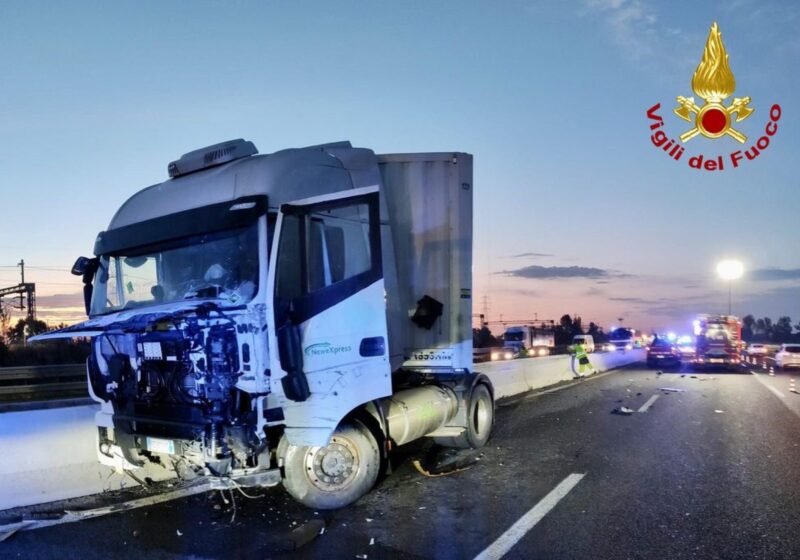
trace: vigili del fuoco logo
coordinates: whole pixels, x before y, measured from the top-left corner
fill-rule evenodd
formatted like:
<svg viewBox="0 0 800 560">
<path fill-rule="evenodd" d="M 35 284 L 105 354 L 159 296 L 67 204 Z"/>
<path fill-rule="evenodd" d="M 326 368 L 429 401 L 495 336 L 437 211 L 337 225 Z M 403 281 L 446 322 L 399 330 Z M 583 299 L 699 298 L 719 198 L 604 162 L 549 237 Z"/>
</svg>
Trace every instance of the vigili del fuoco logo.
<svg viewBox="0 0 800 560">
<path fill-rule="evenodd" d="M 681 161 L 685 153 L 685 144 L 699 135 L 713 141 L 723 137 L 729 137 L 745 146 L 728 154 L 711 156 L 701 153 L 687 158 L 689 167 L 710 171 L 722 171 L 727 168 L 738 168 L 746 162 L 753 161 L 767 149 L 772 138 L 776 134 L 781 116 L 781 107 L 777 103 L 770 106 L 769 119 L 764 127 L 762 136 L 748 145 L 748 137 L 734 126 L 752 116 L 755 110 L 750 96 L 736 97 L 726 105 L 725 101 L 736 91 L 736 81 L 729 64 L 729 59 L 717 24 L 713 22 L 703 53 L 701 61 L 694 73 L 691 82 L 692 91 L 702 100 L 697 102 L 694 97 L 676 97 L 678 105 L 672 112 L 679 118 L 690 123 L 691 127 L 679 136 L 680 142 L 667 136 L 663 129 L 664 119 L 658 114 L 662 104 L 657 103 L 646 111 L 650 120 L 651 140 L 654 146 L 661 149 L 676 161 Z"/>
</svg>

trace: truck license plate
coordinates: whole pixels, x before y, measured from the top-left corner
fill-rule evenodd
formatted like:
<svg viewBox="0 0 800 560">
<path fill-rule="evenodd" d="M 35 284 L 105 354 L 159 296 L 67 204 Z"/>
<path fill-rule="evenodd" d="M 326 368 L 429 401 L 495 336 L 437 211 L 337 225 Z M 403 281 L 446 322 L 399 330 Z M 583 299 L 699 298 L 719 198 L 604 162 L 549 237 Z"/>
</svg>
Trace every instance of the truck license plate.
<svg viewBox="0 0 800 560">
<path fill-rule="evenodd" d="M 709 360 L 711 364 L 712 363 L 724 363 L 724 359 L 721 359 L 713 358 Z"/>
<path fill-rule="evenodd" d="M 175 445 L 173 440 L 169 440 L 157 438 L 147 437 L 146 440 L 146 446 L 149 451 L 158 453 L 175 454 Z"/>
</svg>

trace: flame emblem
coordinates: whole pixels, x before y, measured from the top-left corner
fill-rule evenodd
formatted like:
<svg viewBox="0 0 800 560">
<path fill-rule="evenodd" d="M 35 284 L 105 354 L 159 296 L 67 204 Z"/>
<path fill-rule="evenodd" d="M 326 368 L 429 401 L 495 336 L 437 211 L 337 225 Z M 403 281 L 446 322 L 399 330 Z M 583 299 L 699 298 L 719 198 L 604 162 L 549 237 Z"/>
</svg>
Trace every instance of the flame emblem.
<svg viewBox="0 0 800 560">
<path fill-rule="evenodd" d="M 730 105 L 726 106 L 721 103 L 734 92 L 736 85 L 735 78 L 730 68 L 728 56 L 717 24 L 715 21 L 711 27 L 701 61 L 694 73 L 691 83 L 694 94 L 706 101 L 702 107 L 696 104 L 693 97 L 677 96 L 678 107 L 673 110 L 676 115 L 689 122 L 694 121 L 695 127 L 680 136 L 682 142 L 686 142 L 698 134 L 713 139 L 728 135 L 741 143 L 745 142 L 748 137 L 732 128 L 732 116 L 736 115 L 735 122 L 739 122 L 750 116 L 754 110 L 748 106 L 751 100 L 749 96 L 741 98 L 735 98 Z"/>
</svg>

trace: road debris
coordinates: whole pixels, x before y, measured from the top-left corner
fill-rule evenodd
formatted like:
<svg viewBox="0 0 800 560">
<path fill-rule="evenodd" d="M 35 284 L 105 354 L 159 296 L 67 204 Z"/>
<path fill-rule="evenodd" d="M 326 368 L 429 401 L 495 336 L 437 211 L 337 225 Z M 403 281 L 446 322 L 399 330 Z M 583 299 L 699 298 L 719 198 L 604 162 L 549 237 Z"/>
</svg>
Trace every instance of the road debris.
<svg viewBox="0 0 800 560">
<path fill-rule="evenodd" d="M 355 557 L 356 559 L 365 560 L 368 558 L 368 555 L 364 554 L 359 554 L 355 555 Z"/>
<path fill-rule="evenodd" d="M 663 371 L 659 371 L 661 370 L 657 371 L 657 375 L 659 376 L 663 374 Z"/>
<path fill-rule="evenodd" d="M 611 413 L 613 414 L 624 415 L 630 415 L 634 413 L 634 410 L 624 406 L 621 407 L 613 409 Z"/>
<path fill-rule="evenodd" d="M 293 529 L 289 534 L 285 548 L 289 550 L 296 550 L 304 546 L 325 532 L 325 524 L 323 520 L 317 519 L 313 519 Z"/>
<path fill-rule="evenodd" d="M 374 536 L 373 538 L 370 538 L 370 540 L 369 545 L 372 546 L 376 543 L 375 542 Z"/>
<path fill-rule="evenodd" d="M 719 409 L 715 409 L 714 412 L 718 414 L 723 414 L 724 412 L 724 411 Z"/>
<path fill-rule="evenodd" d="M 176 533 L 178 537 L 183 536 L 183 533 L 179 530 L 176 529 Z"/>
<path fill-rule="evenodd" d="M 676 388 L 668 387 L 660 387 L 659 390 L 670 393 L 673 392 L 685 392 L 685 389 Z"/>
</svg>

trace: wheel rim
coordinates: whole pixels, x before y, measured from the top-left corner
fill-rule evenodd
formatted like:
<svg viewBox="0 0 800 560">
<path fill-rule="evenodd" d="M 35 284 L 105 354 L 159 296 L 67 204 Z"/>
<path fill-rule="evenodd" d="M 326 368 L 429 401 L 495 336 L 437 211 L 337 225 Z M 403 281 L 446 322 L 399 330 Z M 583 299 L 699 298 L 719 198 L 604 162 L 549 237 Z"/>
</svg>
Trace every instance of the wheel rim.
<svg viewBox="0 0 800 560">
<path fill-rule="evenodd" d="M 491 416 L 492 413 L 490 404 L 487 398 L 483 394 L 476 400 L 473 412 L 473 425 L 474 431 L 477 436 L 482 437 L 487 434 L 491 426 L 492 419 Z"/>
<path fill-rule="evenodd" d="M 334 436 L 329 445 L 324 447 L 313 447 L 308 449 L 305 458 L 305 473 L 312 485 L 325 492 L 339 492 L 351 485 L 359 473 L 361 462 L 356 445 L 346 437 Z"/>
</svg>

